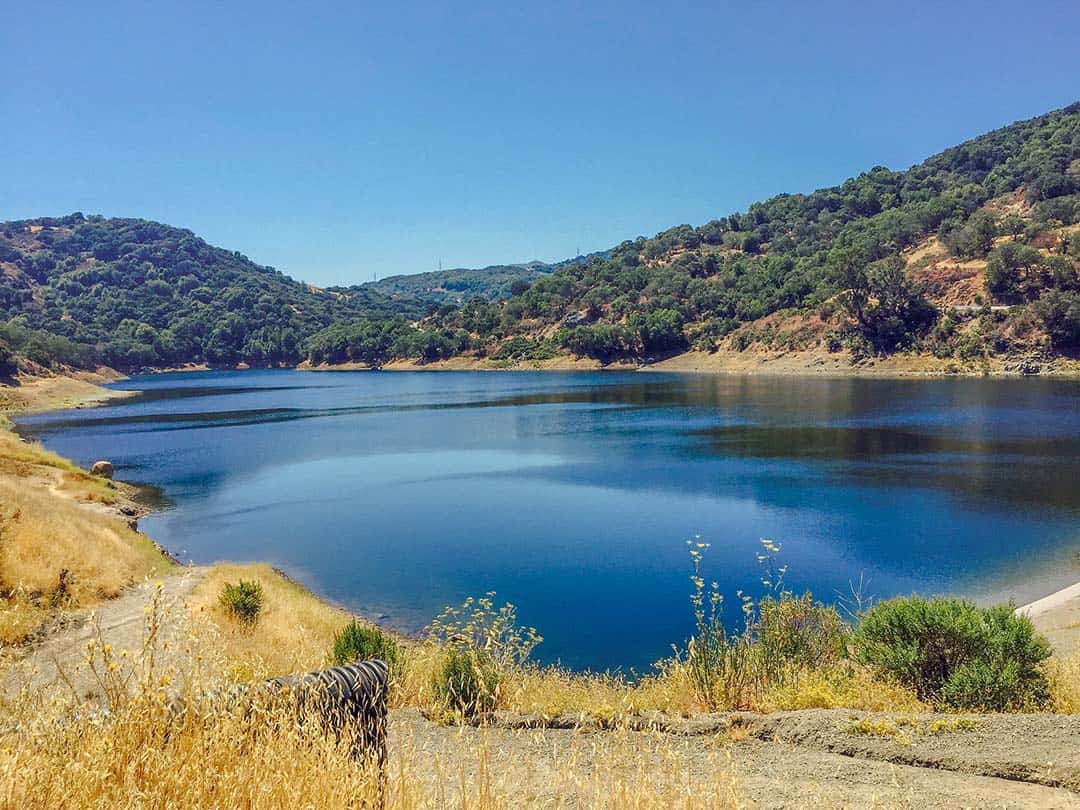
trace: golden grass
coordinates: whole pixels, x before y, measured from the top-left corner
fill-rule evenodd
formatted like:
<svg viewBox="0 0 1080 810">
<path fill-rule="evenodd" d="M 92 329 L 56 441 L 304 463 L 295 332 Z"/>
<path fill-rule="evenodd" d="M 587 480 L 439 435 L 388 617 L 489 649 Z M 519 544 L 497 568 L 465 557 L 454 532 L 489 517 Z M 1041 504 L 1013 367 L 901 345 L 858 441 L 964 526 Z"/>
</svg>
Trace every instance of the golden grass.
<svg viewBox="0 0 1080 810">
<path fill-rule="evenodd" d="M 320 668 L 327 665 L 335 634 L 353 618 L 344 611 L 327 604 L 302 586 L 287 579 L 267 564 L 218 563 L 212 567 L 204 580 L 196 587 L 190 603 L 193 617 L 209 628 L 210 632 L 203 634 L 208 643 L 228 661 L 234 680 L 246 680 Z M 257 582 L 263 586 L 264 602 L 255 626 L 247 626 L 228 615 L 218 601 L 224 584 L 242 579 Z"/>
<path fill-rule="evenodd" d="M 148 538 L 129 528 L 123 519 L 99 509 L 84 507 L 84 503 L 111 504 L 120 499 L 112 483 L 87 473 L 68 460 L 33 443 L 24 441 L 9 430 L 6 418 L 0 417 L 0 544 L 0 644 L 17 644 L 35 633 L 57 610 L 89 606 L 118 595 L 123 588 L 149 576 L 164 574 L 172 565 Z M 71 380 L 72 385 L 98 390 L 95 386 Z"/>
<path fill-rule="evenodd" d="M 706 709 L 696 698 L 684 668 L 673 663 L 659 673 L 631 682 L 619 676 L 575 673 L 553 668 L 529 669 L 515 675 L 503 688 L 505 707 L 513 712 L 547 717 L 578 716 L 616 725 L 622 719 L 648 711 L 658 711 L 681 715 L 688 715 Z"/>
<path fill-rule="evenodd" d="M 318 731 L 316 724 L 298 724 L 272 712 L 224 714 L 204 708 L 191 712 L 182 724 L 165 729 L 162 707 L 147 701 L 125 705 L 108 717 L 47 725 L 40 734 L 7 737 L 0 748 L 0 807 L 21 809 L 65 807 L 273 808 L 294 807 L 372 808 L 379 805 L 380 782 L 374 773 L 351 758 L 347 746 Z M 483 731 L 459 734 L 450 730 L 412 727 L 393 734 L 388 754 L 384 808 L 477 808 L 574 806 L 584 808 L 724 808 L 740 806 L 739 788 L 730 761 L 720 746 L 695 769 L 684 756 L 685 741 L 665 736 L 617 734 L 570 738 L 553 752 L 541 735 L 509 735 Z"/>
<path fill-rule="evenodd" d="M 255 728 L 238 718 L 218 717 L 213 722 L 185 724 L 183 731 L 162 739 L 160 715 L 135 706 L 99 723 L 82 721 L 0 752 L 0 783 L 5 787 L 0 806 L 12 808 L 95 807 L 159 807 L 182 808 L 225 807 L 271 808 L 294 807 L 372 807 L 378 784 L 350 761 L 347 752 L 330 739 L 311 739 L 293 725 L 268 721 Z"/>
<path fill-rule="evenodd" d="M 172 565 L 146 537 L 130 529 L 120 518 L 85 508 L 75 502 L 0 474 L 0 596 L 0 643 L 15 643 L 32 634 L 53 609 L 90 606 L 116 596 L 126 587 L 148 576 L 160 575 Z"/>
<path fill-rule="evenodd" d="M 28 599 L 16 591 L 0 603 L 0 645 L 10 645 L 17 644 L 34 635 L 49 620 L 51 612 L 40 604 L 38 599 Z"/>
<path fill-rule="evenodd" d="M 61 703 L 46 703 L 28 689 L 2 708 L 0 719 L 0 808 L 105 807 L 330 807 L 445 808 L 547 807 L 557 803 L 585 808 L 735 807 L 739 804 L 738 786 L 722 743 L 689 762 L 686 739 L 665 735 L 624 734 L 547 736 L 540 732 L 438 727 L 409 712 L 392 720 L 385 780 L 350 754 L 351 737 L 337 740 L 314 717 L 297 720 L 295 703 L 254 699 L 227 708 L 211 691 L 223 684 L 211 674 L 220 663 L 192 653 L 168 668 L 155 630 L 165 618 L 160 595 L 151 603 L 147 616 L 147 644 L 134 656 L 118 656 L 100 638 L 89 646 L 88 659 L 100 673 L 108 714 L 86 710 L 72 716 Z M 170 714 L 167 695 L 174 688 L 185 698 L 184 714 Z M 264 586 L 281 594 L 287 593 L 268 576 Z"/>
<path fill-rule="evenodd" d="M 1080 714 L 1080 642 L 1070 655 L 1056 656 L 1047 662 L 1047 673 L 1050 686 L 1052 711 L 1061 714 Z"/>
<path fill-rule="evenodd" d="M 868 711 L 901 711 L 914 712 L 931 710 L 912 691 L 890 682 L 874 679 L 864 668 L 842 665 L 833 670 L 816 670 L 799 673 L 787 683 L 770 689 L 758 708 L 764 712 L 824 708 L 844 708 Z"/>
</svg>

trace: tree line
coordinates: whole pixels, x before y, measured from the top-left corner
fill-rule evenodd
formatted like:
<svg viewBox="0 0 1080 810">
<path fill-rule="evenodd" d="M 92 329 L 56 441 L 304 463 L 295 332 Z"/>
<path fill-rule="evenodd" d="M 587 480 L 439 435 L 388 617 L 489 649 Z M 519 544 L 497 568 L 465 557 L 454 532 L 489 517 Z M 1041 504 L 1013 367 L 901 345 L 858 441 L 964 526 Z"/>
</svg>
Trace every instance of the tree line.
<svg viewBox="0 0 1080 810">
<path fill-rule="evenodd" d="M 198 239 L 190 232 L 147 221 L 82 216 L 0 224 L 0 314 L 8 322 L 7 353 L 79 363 L 103 362 L 125 369 L 190 362 L 263 366 L 352 361 L 377 366 L 401 357 L 430 362 L 466 352 L 499 360 L 542 359 L 561 352 L 607 360 L 647 360 L 692 347 L 710 351 L 746 325 L 779 311 L 827 314 L 841 308 L 846 326 L 827 339 L 861 354 L 923 349 L 945 354 L 1009 352 L 1024 335 L 1043 334 L 1054 351 L 1080 350 L 1080 232 L 1070 227 L 1080 222 L 1080 103 L 997 130 L 941 153 L 903 172 L 877 167 L 830 189 L 778 196 L 698 227 L 682 225 L 558 267 L 552 272 L 513 280 L 499 269 L 500 301 L 479 297 L 460 303 L 434 303 L 410 294 L 385 294 L 368 287 L 320 290 Z M 959 325 L 957 313 L 937 311 L 907 268 L 903 252 L 934 235 L 957 261 L 986 260 L 984 311 L 973 324 Z"/>
</svg>

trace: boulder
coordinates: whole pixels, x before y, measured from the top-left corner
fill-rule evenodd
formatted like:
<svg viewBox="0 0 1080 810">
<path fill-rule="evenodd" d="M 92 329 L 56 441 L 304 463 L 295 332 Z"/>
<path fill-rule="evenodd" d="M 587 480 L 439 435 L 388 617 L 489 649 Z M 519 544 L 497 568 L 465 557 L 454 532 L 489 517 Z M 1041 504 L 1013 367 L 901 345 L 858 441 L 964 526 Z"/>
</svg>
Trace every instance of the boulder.
<svg viewBox="0 0 1080 810">
<path fill-rule="evenodd" d="M 114 474 L 114 466 L 110 461 L 100 460 L 91 465 L 90 474 L 108 479 L 112 479 Z"/>
</svg>

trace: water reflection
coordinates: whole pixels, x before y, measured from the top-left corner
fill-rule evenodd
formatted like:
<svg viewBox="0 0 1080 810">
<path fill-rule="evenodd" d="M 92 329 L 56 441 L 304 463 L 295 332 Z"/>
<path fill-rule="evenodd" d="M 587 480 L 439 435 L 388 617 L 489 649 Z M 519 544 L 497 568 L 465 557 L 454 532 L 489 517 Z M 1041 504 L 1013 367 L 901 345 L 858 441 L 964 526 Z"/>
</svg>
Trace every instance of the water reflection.
<svg viewBox="0 0 1080 810">
<path fill-rule="evenodd" d="M 337 600 L 414 631 L 446 604 L 493 587 L 514 600 L 548 640 L 540 652 L 575 667 L 645 666 L 688 633 L 685 538 L 699 531 L 713 542 L 712 573 L 729 593 L 756 581 L 754 552 L 761 535 L 783 542 L 793 584 L 829 596 L 863 573 L 879 597 L 915 589 L 1037 596 L 1075 575 L 1068 562 L 1080 546 L 1080 383 L 1054 380 L 871 380 L 618 374 L 364 373 L 243 372 L 140 378 L 117 386 L 142 389 L 140 398 L 99 409 L 22 418 L 18 428 L 83 463 L 110 457 L 123 478 L 158 485 L 173 507 L 143 521 L 156 540 L 196 561 L 230 558 L 267 559 Z"/>
</svg>

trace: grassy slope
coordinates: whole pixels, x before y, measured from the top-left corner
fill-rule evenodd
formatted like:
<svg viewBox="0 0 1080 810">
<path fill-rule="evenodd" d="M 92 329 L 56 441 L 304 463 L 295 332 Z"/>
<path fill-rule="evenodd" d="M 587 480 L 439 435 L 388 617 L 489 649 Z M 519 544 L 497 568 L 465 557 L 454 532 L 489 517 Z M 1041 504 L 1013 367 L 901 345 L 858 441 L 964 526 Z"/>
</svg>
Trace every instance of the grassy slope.
<svg viewBox="0 0 1080 810">
<path fill-rule="evenodd" d="M 33 634 L 60 611 L 89 606 L 118 595 L 124 588 L 146 577 L 158 576 L 170 570 L 173 565 L 148 537 L 128 527 L 127 520 L 112 508 L 124 498 L 108 481 L 94 477 L 62 458 L 35 445 L 23 441 L 8 430 L 0 430 L 0 644 L 20 642 Z"/>
</svg>

